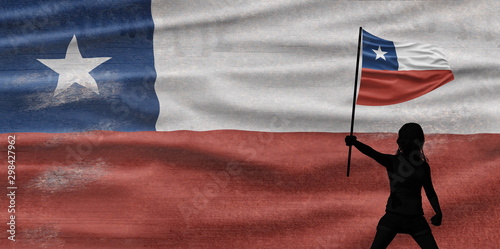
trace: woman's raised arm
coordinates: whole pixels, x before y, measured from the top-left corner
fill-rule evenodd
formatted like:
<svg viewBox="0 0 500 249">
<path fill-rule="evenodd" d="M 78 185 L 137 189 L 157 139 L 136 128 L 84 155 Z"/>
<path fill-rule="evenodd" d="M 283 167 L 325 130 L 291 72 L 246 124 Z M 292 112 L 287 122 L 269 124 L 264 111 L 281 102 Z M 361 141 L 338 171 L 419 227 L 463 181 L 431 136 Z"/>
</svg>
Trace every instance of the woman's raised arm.
<svg viewBox="0 0 500 249">
<path fill-rule="evenodd" d="M 346 136 L 345 141 L 347 146 L 352 145 L 356 147 L 359 151 L 368 156 L 372 158 L 380 164 L 387 168 L 392 166 L 392 161 L 391 159 L 392 155 L 384 154 L 379 152 L 375 150 L 369 146 L 357 140 L 356 136 Z"/>
</svg>

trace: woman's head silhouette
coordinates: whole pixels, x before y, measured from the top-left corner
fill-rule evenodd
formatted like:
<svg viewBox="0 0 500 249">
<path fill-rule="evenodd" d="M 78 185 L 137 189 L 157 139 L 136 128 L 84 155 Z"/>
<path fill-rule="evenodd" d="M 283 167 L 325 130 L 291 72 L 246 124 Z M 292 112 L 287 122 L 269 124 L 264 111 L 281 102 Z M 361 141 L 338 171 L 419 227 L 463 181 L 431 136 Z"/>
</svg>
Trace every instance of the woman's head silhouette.
<svg viewBox="0 0 500 249">
<path fill-rule="evenodd" d="M 419 124 L 415 123 L 405 123 L 400 129 L 398 133 L 398 137 L 397 141 L 398 147 L 399 145 L 398 152 L 399 154 L 408 155 L 408 156 L 412 153 L 418 152 L 417 153 L 423 160 L 427 160 L 426 159 L 423 153 L 423 146 L 425 141 L 423 129 Z"/>
</svg>

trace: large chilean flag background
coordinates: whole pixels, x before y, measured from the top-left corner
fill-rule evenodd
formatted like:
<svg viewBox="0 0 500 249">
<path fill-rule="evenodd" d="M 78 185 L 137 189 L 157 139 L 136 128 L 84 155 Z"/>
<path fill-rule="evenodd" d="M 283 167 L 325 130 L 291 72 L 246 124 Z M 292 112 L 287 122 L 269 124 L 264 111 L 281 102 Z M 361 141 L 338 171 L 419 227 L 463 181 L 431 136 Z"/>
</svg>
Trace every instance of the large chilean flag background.
<svg viewBox="0 0 500 249">
<path fill-rule="evenodd" d="M 353 151 L 350 177 L 345 177 L 348 151 L 343 139 L 349 132 L 353 97 L 358 28 L 362 27 L 379 37 L 393 41 L 395 51 L 416 51 L 438 76 L 427 77 L 425 88 L 400 94 L 383 90 L 398 73 L 414 78 L 413 70 L 430 71 L 425 67 L 404 68 L 408 61 L 398 61 L 398 70 L 363 66 L 354 130 L 359 140 L 384 153 L 396 153 L 397 130 L 406 122 L 419 122 L 427 135 L 424 150 L 432 170 L 432 179 L 444 214 L 441 227 L 430 226 L 440 248 L 499 248 L 500 204 L 497 191 L 500 186 L 500 87 L 499 2 L 494 0 L 468 1 L 313 1 L 306 0 L 252 1 L 185 0 L 181 1 L 141 0 L 64 1 L 0 0 L 0 33 L 0 182 L 0 235 L 0 248 L 369 248 L 390 191 L 385 169 L 357 151 Z M 388 248 L 419 248 L 409 235 L 399 234 Z M 377 63 L 391 59 L 391 53 L 383 46 L 366 49 Z M 427 56 L 435 47 L 410 45 L 406 42 L 436 45 L 445 61 Z M 427 221 L 434 214 L 424 194 L 423 207 Z"/>
</svg>

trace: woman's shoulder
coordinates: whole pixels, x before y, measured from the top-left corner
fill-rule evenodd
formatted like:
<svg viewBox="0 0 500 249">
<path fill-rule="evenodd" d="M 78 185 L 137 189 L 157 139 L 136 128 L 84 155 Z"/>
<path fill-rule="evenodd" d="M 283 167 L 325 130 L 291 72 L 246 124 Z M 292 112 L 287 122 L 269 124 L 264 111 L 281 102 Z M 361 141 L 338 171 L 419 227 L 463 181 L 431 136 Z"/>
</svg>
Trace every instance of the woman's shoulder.
<svg viewBox="0 0 500 249">
<path fill-rule="evenodd" d="M 403 164 L 407 166 L 411 166 L 421 168 L 430 169 L 429 162 L 428 164 L 427 159 L 423 160 L 414 160 L 408 157 L 401 154 L 396 154 L 394 155 L 388 155 L 395 164 Z"/>
<path fill-rule="evenodd" d="M 419 165 L 418 164 L 418 168 L 420 168 L 422 172 L 426 175 L 430 175 L 430 167 L 429 163 L 425 160 Z"/>
<path fill-rule="evenodd" d="M 430 166 L 427 160 L 425 160 L 422 165 L 426 171 L 430 172 Z"/>
</svg>

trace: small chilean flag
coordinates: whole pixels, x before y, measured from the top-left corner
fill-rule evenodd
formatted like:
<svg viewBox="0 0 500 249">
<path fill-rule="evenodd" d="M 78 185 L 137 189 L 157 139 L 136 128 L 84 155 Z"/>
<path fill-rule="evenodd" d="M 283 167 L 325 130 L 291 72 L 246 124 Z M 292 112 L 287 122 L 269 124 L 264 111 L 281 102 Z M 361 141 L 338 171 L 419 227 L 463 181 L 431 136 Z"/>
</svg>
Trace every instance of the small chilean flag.
<svg viewBox="0 0 500 249">
<path fill-rule="evenodd" d="M 362 39 L 362 69 L 359 93 L 357 100 L 357 104 L 371 106 L 391 105 L 411 100 L 427 93 L 453 80 L 454 76 L 442 52 L 440 52 L 436 46 L 428 44 L 395 42 L 379 38 L 363 30 Z"/>
</svg>

